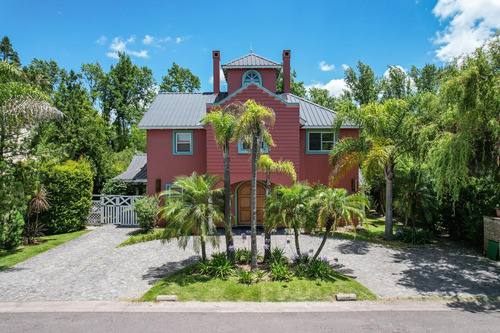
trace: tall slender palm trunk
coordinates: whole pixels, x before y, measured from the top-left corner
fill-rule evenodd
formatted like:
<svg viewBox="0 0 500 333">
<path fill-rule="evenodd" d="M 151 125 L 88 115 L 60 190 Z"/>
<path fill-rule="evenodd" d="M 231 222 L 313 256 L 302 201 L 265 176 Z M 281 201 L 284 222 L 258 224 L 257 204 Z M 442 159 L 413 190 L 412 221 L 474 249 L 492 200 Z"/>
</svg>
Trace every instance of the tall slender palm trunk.
<svg viewBox="0 0 500 333">
<path fill-rule="evenodd" d="M 230 251 L 229 247 L 233 245 L 232 226 L 231 196 L 230 164 L 229 143 L 228 141 L 223 148 L 224 168 L 224 181 L 225 209 L 224 213 L 225 225 L 225 233 L 226 253 L 229 259 L 233 262 L 235 262 L 235 254 L 234 250 Z"/>
<path fill-rule="evenodd" d="M 386 164 L 384 168 L 384 172 L 386 183 L 386 205 L 385 228 L 384 239 L 390 240 L 394 239 L 393 230 L 393 211 L 392 207 L 393 193 L 394 164 L 392 160 Z"/>
<path fill-rule="evenodd" d="M 200 238 L 201 248 L 202 256 L 202 260 L 205 262 L 207 260 L 206 251 L 206 243 L 203 235 L 201 235 Z"/>
<path fill-rule="evenodd" d="M 271 253 L 271 230 L 267 228 L 265 228 L 265 241 L 267 238 L 268 242 L 267 244 L 268 246 L 265 250 L 264 261 L 266 262 L 270 259 Z M 270 171 L 271 170 L 267 170 L 266 173 L 266 201 L 270 196 L 271 192 Z"/>
<path fill-rule="evenodd" d="M 295 227 L 294 229 L 294 238 L 297 254 L 297 255 L 301 256 L 302 255 L 300 251 L 299 238 L 299 234 L 300 230 L 297 230 Z"/>
<path fill-rule="evenodd" d="M 251 270 L 257 270 L 257 240 L 256 223 L 257 225 L 256 216 L 256 198 L 257 176 L 257 159 L 258 139 L 256 135 L 253 135 L 252 145 L 251 168 L 251 255 L 252 253 L 251 262 Z"/>
<path fill-rule="evenodd" d="M 328 220 L 325 227 L 325 233 L 321 243 L 314 256 L 313 255 L 313 260 L 317 259 L 317 258 L 321 252 L 325 244 L 330 232 L 333 225 L 333 221 L 330 219 L 328 219 Z"/>
</svg>

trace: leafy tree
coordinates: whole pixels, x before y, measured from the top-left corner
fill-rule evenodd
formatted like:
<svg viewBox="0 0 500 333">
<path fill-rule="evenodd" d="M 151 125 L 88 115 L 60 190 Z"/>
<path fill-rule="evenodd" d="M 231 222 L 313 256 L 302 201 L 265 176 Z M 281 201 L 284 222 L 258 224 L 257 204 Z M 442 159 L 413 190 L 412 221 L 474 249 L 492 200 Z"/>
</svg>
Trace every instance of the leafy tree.
<svg viewBox="0 0 500 333">
<path fill-rule="evenodd" d="M 418 122 L 424 125 L 419 130 L 419 145 L 427 163 L 432 166 L 431 171 L 438 197 L 442 198 L 447 193 L 451 193 L 454 200 L 458 199 L 461 188 L 466 185 L 470 179 L 491 176 L 496 182 L 500 182 L 500 78 L 498 74 L 500 70 L 500 35 L 497 35 L 469 55 L 455 61 L 445 69 L 437 96 L 428 94 L 423 96 Z"/>
<path fill-rule="evenodd" d="M 304 85 L 304 81 L 296 81 L 297 74 L 295 70 L 293 70 L 290 74 L 290 93 L 300 97 L 305 98 L 307 97 L 307 90 Z M 276 90 L 279 91 L 283 91 L 283 71 L 280 71 L 280 72 L 277 79 L 277 86 Z"/>
<path fill-rule="evenodd" d="M 438 92 L 439 80 L 443 70 L 440 68 L 433 64 L 426 64 L 422 69 L 415 67 L 417 66 L 412 66 L 409 74 L 415 84 L 418 93 L 422 93 L 427 92 L 434 93 Z"/>
<path fill-rule="evenodd" d="M 340 102 L 340 99 L 330 95 L 329 91 L 326 89 L 316 88 L 312 87 L 308 91 L 309 98 L 312 102 L 325 107 L 332 110 L 336 110 Z"/>
<path fill-rule="evenodd" d="M 230 163 L 230 143 L 235 140 L 235 133 L 237 122 L 237 115 L 242 106 L 239 104 L 231 104 L 225 108 L 214 110 L 205 116 L 203 122 L 209 125 L 213 128 L 215 141 L 223 153 L 224 167 L 224 220 L 226 247 L 227 256 L 234 262 L 234 251 L 230 251 L 229 247 L 233 245 L 232 230 L 231 196 Z"/>
<path fill-rule="evenodd" d="M 251 247 L 252 257 L 251 266 L 252 270 L 257 270 L 257 253 L 256 214 L 257 178 L 257 162 L 262 152 L 262 143 L 265 142 L 270 147 L 275 145 L 265 125 L 273 125 L 275 118 L 274 111 L 259 104 L 252 100 L 248 100 L 243 105 L 244 112 L 239 118 L 235 132 L 235 137 L 249 144 L 251 148 Z"/>
<path fill-rule="evenodd" d="M 116 138 L 112 141 L 116 151 L 120 151 L 130 145 L 130 130 L 131 126 L 138 123 L 157 94 L 154 89 L 155 81 L 151 70 L 145 66 L 141 67 L 132 64 L 130 57 L 123 53 L 119 53 L 119 59 L 117 64 L 111 67 L 108 73 L 100 72 L 100 64 L 90 64 L 82 66 L 86 80 L 91 90 L 91 98 L 96 100 L 101 107 L 101 115 L 107 122 L 111 122 L 116 134 Z"/>
<path fill-rule="evenodd" d="M 351 67 L 345 70 L 344 75 L 345 81 L 347 85 L 350 90 L 349 96 L 356 101 L 361 105 L 369 104 L 369 103 L 378 101 L 378 94 L 380 89 L 379 84 L 375 76 L 373 70 L 367 65 L 358 60 L 357 69 L 358 73 Z"/>
<path fill-rule="evenodd" d="M 295 246 L 298 257 L 303 256 L 300 249 L 299 238 L 300 232 L 302 228 L 313 229 L 311 225 L 305 225 L 312 220 L 308 217 L 313 214 L 308 203 L 313 198 L 314 191 L 308 184 L 298 184 L 294 184 L 290 187 L 278 186 L 274 189 L 272 196 L 266 201 L 266 227 L 269 229 L 278 227 L 284 225 L 290 229 L 294 228 L 294 234 Z"/>
<path fill-rule="evenodd" d="M 38 149 L 49 151 L 59 159 L 63 160 L 67 159 L 76 160 L 81 157 L 85 157 L 91 166 L 96 194 L 101 187 L 106 178 L 110 177 L 105 157 L 108 151 L 108 144 L 111 134 L 108 124 L 104 120 L 92 106 L 90 100 L 88 92 L 83 85 L 80 74 L 71 71 L 68 75 L 62 77 L 58 90 L 54 92 L 53 100 L 54 106 L 63 111 L 66 117 L 63 121 L 56 121 L 40 126 L 38 132 Z"/>
<path fill-rule="evenodd" d="M 351 224 L 355 228 L 353 218 L 358 217 L 364 220 L 365 216 L 363 206 L 368 207 L 368 201 L 364 194 L 360 193 L 349 195 L 348 194 L 347 190 L 339 188 L 324 188 L 318 190 L 314 198 L 310 202 L 310 206 L 314 208 L 313 210 L 318 212 L 317 217 L 318 226 L 320 229 L 325 228 L 325 232 L 321 243 L 313 257 L 313 260 L 317 259 L 323 248 L 329 235 L 331 230 L 335 230 L 338 223 L 342 220 L 347 224 Z"/>
<path fill-rule="evenodd" d="M 383 171 L 386 185 L 385 234 L 386 239 L 393 239 L 393 212 L 392 208 L 394 171 L 394 167 L 399 157 L 411 148 L 410 136 L 413 128 L 413 116 L 406 102 L 401 100 L 389 100 L 380 104 L 372 103 L 359 108 L 355 106 L 342 109 L 335 121 L 335 127 L 338 131 L 344 122 L 351 122 L 360 128 L 360 138 L 345 137 L 336 144 L 330 153 L 329 159 L 332 166 L 331 183 L 335 184 L 352 166 L 360 164 L 368 176 Z"/>
<path fill-rule="evenodd" d="M 181 67 L 174 62 L 171 68 L 168 69 L 168 74 L 162 77 L 162 82 L 160 86 L 160 92 L 164 93 L 167 92 L 191 92 L 198 91 L 201 87 L 201 85 L 199 77 L 193 74 L 189 69 Z"/>
<path fill-rule="evenodd" d="M 0 42 L 0 56 L 2 61 L 11 63 L 17 67 L 19 67 L 21 63 L 18 54 L 13 48 L 9 38 L 5 35 Z"/>
<path fill-rule="evenodd" d="M 410 77 L 401 67 L 397 66 L 388 66 L 387 76 L 381 80 L 380 85 L 382 92 L 382 100 L 395 99 L 404 99 L 408 98 L 411 94 L 411 81 Z"/>
<path fill-rule="evenodd" d="M 58 65 L 54 60 L 47 61 L 34 58 L 28 66 L 23 67 L 23 74 L 27 81 L 37 86 L 44 92 L 49 95 L 59 88 L 63 78 L 67 76 L 67 73 L 65 69 L 61 69 Z"/>
<path fill-rule="evenodd" d="M 162 192 L 166 197 L 166 202 L 164 206 L 160 208 L 161 217 L 167 221 L 167 225 L 164 231 L 163 236 L 164 240 L 168 241 L 175 237 L 178 241 L 179 246 L 185 248 L 191 239 L 191 235 L 196 236 L 194 245 L 201 245 L 202 260 L 207 261 L 206 248 L 206 242 L 210 240 L 215 247 L 218 243 L 218 237 L 215 222 L 222 221 L 223 217 L 221 200 L 223 188 L 216 188 L 222 179 L 209 174 L 199 175 L 195 171 L 189 176 L 178 176 L 173 184 L 180 189 Z"/>
<path fill-rule="evenodd" d="M 292 178 L 292 182 L 295 183 L 296 181 L 296 174 L 293 163 L 290 161 L 284 161 L 280 160 L 276 162 L 271 159 L 268 155 L 261 155 L 257 163 L 258 170 L 266 173 L 266 200 L 270 199 L 271 191 L 271 181 L 270 177 L 272 172 L 275 173 L 282 173 L 288 175 Z M 265 251 L 264 260 L 266 261 L 270 258 L 271 252 L 271 228 L 265 228 L 265 239 L 269 240 L 268 246 Z"/>
</svg>

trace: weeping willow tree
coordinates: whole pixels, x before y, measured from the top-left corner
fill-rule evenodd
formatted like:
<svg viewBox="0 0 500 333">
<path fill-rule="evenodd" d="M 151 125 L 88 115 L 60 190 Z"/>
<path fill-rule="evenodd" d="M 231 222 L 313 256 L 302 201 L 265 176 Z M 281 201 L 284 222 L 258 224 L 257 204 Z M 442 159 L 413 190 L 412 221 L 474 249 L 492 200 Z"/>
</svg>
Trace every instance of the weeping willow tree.
<svg viewBox="0 0 500 333">
<path fill-rule="evenodd" d="M 194 171 L 190 176 L 181 176 L 177 177 L 173 185 L 173 189 L 163 192 L 166 201 L 164 206 L 160 208 L 159 212 L 162 219 L 166 221 L 167 225 L 162 235 L 164 241 L 169 241 L 175 238 L 178 240 L 178 245 L 185 249 L 192 237 L 195 251 L 199 252 L 201 247 L 202 260 L 206 261 L 207 257 L 206 252 L 206 243 L 211 242 L 212 246 L 218 246 L 219 240 L 215 223 L 222 221 L 224 216 L 221 208 L 223 203 L 221 201 L 223 190 L 222 188 L 216 188 L 222 180 L 215 176 L 209 174 L 199 175 Z"/>
<path fill-rule="evenodd" d="M 432 174 L 438 197 L 442 198 L 446 194 L 452 195 L 453 200 L 457 200 L 461 189 L 468 184 L 471 178 L 491 176 L 496 183 L 500 182 L 500 36 L 498 32 L 494 37 L 470 54 L 456 59 L 445 69 L 437 95 L 425 94 L 422 98 L 418 122 L 423 125 L 419 132 L 419 145 L 424 160 L 431 166 L 430 170 Z"/>
<path fill-rule="evenodd" d="M 292 161 L 284 161 L 280 160 L 276 162 L 272 160 L 270 156 L 266 155 L 262 155 L 259 159 L 257 163 L 257 168 L 258 170 L 266 173 L 266 200 L 268 200 L 271 194 L 271 173 L 280 173 L 288 175 L 292 178 L 292 184 L 295 184 L 296 180 L 296 172 Z M 265 250 L 264 261 L 266 261 L 270 258 L 271 250 L 271 229 L 265 227 L 265 239 L 268 240 L 268 245 Z"/>
</svg>

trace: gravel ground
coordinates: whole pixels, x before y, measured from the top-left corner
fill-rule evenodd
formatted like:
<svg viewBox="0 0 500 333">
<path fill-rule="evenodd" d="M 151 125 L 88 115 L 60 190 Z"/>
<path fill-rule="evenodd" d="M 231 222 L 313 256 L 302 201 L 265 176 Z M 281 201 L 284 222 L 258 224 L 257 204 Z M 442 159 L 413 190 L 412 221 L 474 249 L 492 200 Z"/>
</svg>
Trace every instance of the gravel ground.
<svg viewBox="0 0 500 333">
<path fill-rule="evenodd" d="M 115 300 L 125 298 L 138 298 L 165 275 L 196 261 L 197 257 L 190 243 L 185 250 L 179 249 L 175 242 L 163 244 L 159 241 L 141 243 L 116 249 L 135 229 L 110 226 L 102 226 L 91 232 L 10 268 L 0 273 L 0 301 L 85 300 Z M 372 243 L 332 238 L 328 240 L 321 255 L 327 257 L 336 270 L 354 278 L 382 298 L 409 297 L 500 297 L 500 264 L 484 258 L 474 253 L 456 249 L 424 248 L 395 249 Z M 273 237 L 273 246 L 283 247 L 288 255 L 293 254 L 293 236 L 277 235 Z M 321 237 L 302 235 L 301 240 L 301 251 L 316 249 L 321 241 Z M 236 248 L 250 247 L 249 237 L 245 242 L 239 234 L 235 239 Z M 263 237 L 258 236 L 259 250 L 263 252 Z M 286 243 L 287 238 L 292 241 L 290 245 Z M 212 251 L 209 245 L 208 254 Z"/>
</svg>

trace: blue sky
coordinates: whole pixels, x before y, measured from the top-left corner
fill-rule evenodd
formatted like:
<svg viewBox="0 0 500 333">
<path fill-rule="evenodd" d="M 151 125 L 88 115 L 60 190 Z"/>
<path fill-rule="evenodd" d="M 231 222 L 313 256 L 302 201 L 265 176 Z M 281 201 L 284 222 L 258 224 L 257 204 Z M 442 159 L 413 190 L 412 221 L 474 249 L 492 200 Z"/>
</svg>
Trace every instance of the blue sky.
<svg viewBox="0 0 500 333">
<path fill-rule="evenodd" d="M 414 65 L 420 67 L 427 63 L 441 64 L 452 56 L 471 51 L 500 27 L 500 0 L 419 0 L 285 1 L 147 1 L 11 1 L 0 0 L 0 35 L 9 37 L 23 64 L 29 63 L 33 57 L 47 60 L 52 59 L 67 69 L 79 69 L 82 63 L 99 61 L 106 71 L 115 61 L 116 50 L 127 52 L 136 64 L 150 66 L 158 82 L 173 62 L 188 68 L 202 80 L 202 91 L 211 91 L 212 59 L 210 51 L 220 49 L 223 63 L 249 53 L 251 44 L 255 53 L 279 62 L 283 49 L 292 49 L 292 67 L 297 71 L 299 79 L 309 86 L 325 87 L 335 94 L 343 88 L 343 66 L 354 66 L 360 60 L 370 65 L 378 76 L 382 76 L 388 65 L 397 65 L 407 69 Z"/>
</svg>

